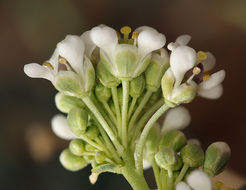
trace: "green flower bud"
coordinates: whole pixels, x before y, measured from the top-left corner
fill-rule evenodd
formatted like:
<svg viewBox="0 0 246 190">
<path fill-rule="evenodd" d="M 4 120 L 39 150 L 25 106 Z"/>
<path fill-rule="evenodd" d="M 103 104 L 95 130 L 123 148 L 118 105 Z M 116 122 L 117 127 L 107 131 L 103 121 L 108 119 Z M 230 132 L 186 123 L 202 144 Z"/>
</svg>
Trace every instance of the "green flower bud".
<svg viewBox="0 0 246 190">
<path fill-rule="evenodd" d="M 84 158 L 85 159 L 87 163 L 91 163 L 91 165 L 94 161 L 94 156 L 90 155 L 85 155 Z"/>
<path fill-rule="evenodd" d="M 86 134 L 90 139 L 96 139 L 94 138 L 98 137 L 99 133 L 98 127 L 95 125 L 91 125 L 87 127 Z"/>
<path fill-rule="evenodd" d="M 73 171 L 77 171 L 83 169 L 86 165 L 87 167 L 87 163 L 83 157 L 74 155 L 69 149 L 64 149 L 66 150 L 63 150 L 60 156 L 60 161 L 64 168 L 66 168 L 68 170 Z"/>
<path fill-rule="evenodd" d="M 85 142 L 83 140 L 79 139 L 75 139 L 71 141 L 70 140 L 69 149 L 74 155 L 78 156 L 82 156 L 85 151 Z"/>
<path fill-rule="evenodd" d="M 59 93 L 56 94 L 55 98 L 55 102 L 57 107 L 60 111 L 64 113 L 68 113 L 71 109 L 75 107 L 84 108 L 85 106 L 85 105 L 82 100 L 76 97 L 70 96 L 68 96 L 64 94 L 59 92 Z"/>
<path fill-rule="evenodd" d="M 88 152 L 95 152 L 97 149 L 93 146 L 88 143 L 86 143 L 85 146 L 85 150 Z"/>
<path fill-rule="evenodd" d="M 161 82 L 161 84 L 163 96 L 166 99 L 164 100 L 168 100 L 172 93 L 174 84 L 175 83 L 175 79 L 173 75 L 171 70 L 169 69 L 168 69 L 163 76 Z"/>
<path fill-rule="evenodd" d="M 129 93 L 131 97 L 133 97 L 137 98 L 141 95 L 144 90 L 145 86 L 145 80 L 143 75 L 141 75 L 135 78 L 130 81 L 130 91 Z"/>
<path fill-rule="evenodd" d="M 150 106 L 151 105 L 152 106 L 153 105 L 160 99 L 161 95 L 161 90 L 160 87 L 157 91 L 153 92 L 148 102 Z"/>
<path fill-rule="evenodd" d="M 177 156 L 177 161 L 174 166 L 173 169 L 173 171 L 178 171 L 182 168 L 183 164 L 182 160 L 180 156 Z"/>
<path fill-rule="evenodd" d="M 165 132 L 163 136 L 160 141 L 159 145 L 159 149 L 163 149 L 165 147 L 170 147 L 174 149 L 174 151 L 179 152 L 182 147 L 186 145 L 186 138 L 182 131 L 176 130 L 171 130 L 166 132 Z"/>
<path fill-rule="evenodd" d="M 183 147 L 180 153 L 183 163 L 190 167 L 196 167 L 196 168 L 202 165 L 204 160 L 204 152 L 201 147 L 195 144 L 188 144 L 184 147 Z"/>
<path fill-rule="evenodd" d="M 86 110 L 79 108 L 74 108 L 68 113 L 68 117 L 67 118 L 69 127 L 74 134 L 78 136 L 84 135 L 84 133 L 85 133 L 88 121 L 88 112 L 87 114 Z"/>
<path fill-rule="evenodd" d="M 105 153 L 100 151 L 98 151 L 97 153 L 96 151 L 95 158 L 96 162 L 99 164 L 101 164 L 105 161 L 106 157 Z"/>
<path fill-rule="evenodd" d="M 111 95 L 111 90 L 108 88 L 104 86 L 100 83 L 98 83 L 95 88 L 95 94 L 98 100 L 102 102 L 106 102 L 110 99 Z"/>
<path fill-rule="evenodd" d="M 158 123 L 155 123 L 153 127 L 151 129 L 148 135 L 146 140 L 144 152 L 144 156 L 147 160 L 151 161 L 158 150 L 157 151 L 158 147 L 158 144 L 160 136 L 159 133 L 160 135 L 160 127 Z"/>
<path fill-rule="evenodd" d="M 97 65 L 97 76 L 102 84 L 107 87 L 109 88 L 113 87 L 117 87 L 121 82 L 118 78 L 115 77 L 110 73 L 102 62 L 99 62 Z"/>
<path fill-rule="evenodd" d="M 168 60 L 168 56 L 167 52 L 163 49 L 160 50 L 161 54 L 155 53 L 153 53 L 152 58 L 145 72 L 146 81 L 147 89 L 152 91 L 153 92 L 157 91 L 160 87 L 161 82 L 161 78 L 162 78 L 164 73 L 165 73 L 169 66 Z"/>
<path fill-rule="evenodd" d="M 55 86 L 57 90 L 67 95 L 72 96 L 81 97 L 82 95 L 83 90 L 80 82 L 80 78 L 75 73 L 66 71 L 60 71 L 56 77 L 54 82 L 54 86 Z"/>
<path fill-rule="evenodd" d="M 162 169 L 171 170 L 171 172 L 174 168 L 177 161 L 177 155 L 175 151 L 171 148 L 170 147 L 166 147 L 164 148 L 157 153 L 155 155 L 155 160 L 159 167 L 164 168 Z"/>
<path fill-rule="evenodd" d="M 210 176 L 214 176 L 217 175 L 222 172 L 226 165 L 230 157 L 231 152 L 230 148 L 227 143 L 223 142 L 216 142 L 212 144 L 207 148 L 205 155 L 204 168 L 203 168 L 205 172 L 209 174 Z"/>
</svg>

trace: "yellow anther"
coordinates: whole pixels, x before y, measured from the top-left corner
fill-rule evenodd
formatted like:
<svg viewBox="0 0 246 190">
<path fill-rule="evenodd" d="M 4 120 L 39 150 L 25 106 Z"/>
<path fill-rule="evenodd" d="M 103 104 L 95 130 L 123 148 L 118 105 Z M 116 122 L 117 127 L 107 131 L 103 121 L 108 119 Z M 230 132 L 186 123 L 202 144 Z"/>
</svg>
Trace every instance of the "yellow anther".
<svg viewBox="0 0 246 190">
<path fill-rule="evenodd" d="M 119 40 L 121 38 L 120 33 L 118 31 L 116 33 Z"/>
<path fill-rule="evenodd" d="M 207 54 L 205 52 L 201 51 L 200 51 L 198 52 L 197 53 L 197 57 L 199 61 L 202 61 L 207 59 Z"/>
<path fill-rule="evenodd" d="M 131 28 L 129 26 L 125 26 L 121 28 L 120 31 L 124 36 L 124 39 L 128 39 L 129 35 L 131 32 Z"/>
<path fill-rule="evenodd" d="M 222 190 L 223 186 L 224 188 L 224 183 L 223 183 L 219 181 L 218 182 L 217 181 L 215 185 L 216 189 L 217 190 Z"/>
<path fill-rule="evenodd" d="M 139 33 L 140 32 L 134 31 L 132 34 L 132 39 L 136 39 L 138 37 Z"/>
<path fill-rule="evenodd" d="M 202 71 L 201 70 L 199 67 L 194 67 L 193 72 L 193 74 L 197 75 L 198 74 Z"/>
<path fill-rule="evenodd" d="M 207 74 L 203 76 L 203 81 L 204 81 L 210 78 L 210 76 L 211 75 Z"/>
<path fill-rule="evenodd" d="M 67 60 L 65 58 L 61 57 L 59 57 L 58 62 L 61 64 L 67 64 Z"/>
<path fill-rule="evenodd" d="M 52 69 L 53 71 L 54 69 L 54 68 L 52 64 L 48 62 L 44 62 L 43 65 L 48 67 Z"/>
</svg>

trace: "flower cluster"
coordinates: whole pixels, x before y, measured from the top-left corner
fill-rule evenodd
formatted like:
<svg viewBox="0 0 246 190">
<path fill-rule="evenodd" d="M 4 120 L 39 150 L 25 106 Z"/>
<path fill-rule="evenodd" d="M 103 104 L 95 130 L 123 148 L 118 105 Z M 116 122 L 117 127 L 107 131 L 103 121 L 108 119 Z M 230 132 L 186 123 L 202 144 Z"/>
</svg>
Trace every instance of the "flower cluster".
<svg viewBox="0 0 246 190">
<path fill-rule="evenodd" d="M 205 175 L 209 181 L 206 189 L 212 189 L 208 175 L 213 176 L 221 172 L 225 166 L 230 155 L 230 150 L 227 144 L 223 142 L 214 143 L 209 146 L 205 154 L 196 140 L 188 140 L 180 130 L 189 125 L 190 119 L 188 111 L 179 105 L 191 102 L 197 96 L 213 99 L 219 98 L 222 94 L 223 90 L 221 83 L 225 77 L 225 70 L 210 74 L 215 65 L 215 57 L 209 52 L 197 51 L 187 45 L 191 38 L 189 35 L 183 35 L 178 37 L 175 42 L 168 44 L 167 49 L 163 48 L 166 42 L 165 36 L 153 28 L 145 26 L 140 27 L 133 31 L 127 26 L 121 28 L 120 33 L 105 25 L 99 25 L 84 33 L 80 36 L 72 35 L 67 35 L 63 41 L 59 42 L 51 58 L 40 65 L 36 63 L 31 63 L 24 66 L 24 71 L 29 77 L 48 79 L 58 91 L 55 100 L 58 109 L 67 115 L 66 117 L 60 114 L 55 116 L 52 121 L 52 129 L 57 136 L 70 141 L 69 147 L 60 154 L 60 161 L 65 168 L 72 171 L 80 170 L 89 164 L 92 166 L 91 183 L 95 183 L 100 173 L 105 172 L 112 172 L 124 175 L 124 176 L 135 190 L 145 190 L 149 189 L 143 175 L 143 162 L 153 167 L 157 184 L 159 189 L 189 189 L 189 185 L 196 190 L 197 186 L 192 185 L 193 176 Z M 166 115 L 162 129 L 160 129 L 157 121 L 169 108 L 173 108 Z M 203 166 L 203 172 L 194 169 Z M 188 185 L 182 182 L 187 177 Z"/>
</svg>

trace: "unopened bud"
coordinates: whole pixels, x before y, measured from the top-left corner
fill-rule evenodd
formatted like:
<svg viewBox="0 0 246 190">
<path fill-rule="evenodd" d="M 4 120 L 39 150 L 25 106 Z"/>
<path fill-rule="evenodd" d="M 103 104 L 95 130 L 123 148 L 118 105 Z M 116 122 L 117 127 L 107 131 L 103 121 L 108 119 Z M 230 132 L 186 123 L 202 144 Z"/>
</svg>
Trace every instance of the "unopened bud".
<svg viewBox="0 0 246 190">
<path fill-rule="evenodd" d="M 227 143 L 223 142 L 215 142 L 208 147 L 205 154 L 204 171 L 210 175 L 210 176 L 214 176 L 217 175 L 222 172 L 226 165 L 230 157 L 231 152 L 230 148 Z"/>
<path fill-rule="evenodd" d="M 196 167 L 196 168 L 202 165 L 204 160 L 204 152 L 201 147 L 195 144 L 187 144 L 187 145 L 183 147 L 180 153 L 183 163 L 190 167 Z"/>
<path fill-rule="evenodd" d="M 67 118 L 69 127 L 74 134 L 78 136 L 80 136 L 84 134 L 85 133 L 88 121 L 88 112 L 87 114 L 86 110 L 79 108 L 74 108 L 68 113 L 68 117 Z"/>
<path fill-rule="evenodd" d="M 105 160 L 106 156 L 104 152 L 98 151 L 97 153 L 96 151 L 95 158 L 95 159 L 98 164 L 102 164 Z"/>
<path fill-rule="evenodd" d="M 176 130 L 169 130 L 171 131 L 166 131 L 160 141 L 159 145 L 159 149 L 163 149 L 165 147 L 170 147 L 174 149 L 174 151 L 179 152 L 182 147 L 186 145 L 186 138 L 182 131 Z"/>
<path fill-rule="evenodd" d="M 100 83 L 96 85 L 95 89 L 95 93 L 98 100 L 102 102 L 106 102 L 110 99 L 111 95 L 111 90 Z"/>
<path fill-rule="evenodd" d="M 171 148 L 170 147 L 166 147 L 164 148 L 158 152 L 155 156 L 155 160 L 158 165 L 159 166 L 164 169 L 173 171 L 175 165 L 177 161 L 177 155 L 175 151 Z"/>
<path fill-rule="evenodd" d="M 85 142 L 83 140 L 79 139 L 75 139 L 71 141 L 69 145 L 69 149 L 74 155 L 78 156 L 82 156 L 85 151 Z"/>
<path fill-rule="evenodd" d="M 130 81 L 130 92 L 128 93 L 132 96 L 130 97 L 133 97 L 137 98 L 141 95 L 145 88 L 145 80 L 143 75 L 141 75 L 135 78 Z"/>
<path fill-rule="evenodd" d="M 60 156 L 60 161 L 64 168 L 66 168 L 68 170 L 73 171 L 77 171 L 83 169 L 86 165 L 87 167 L 87 163 L 83 157 L 74 155 L 69 149 L 65 149 L 64 152 L 63 150 Z"/>
<path fill-rule="evenodd" d="M 95 125 L 91 125 L 87 127 L 86 134 L 89 138 L 93 140 L 97 137 L 98 137 L 99 133 L 98 127 Z"/>
</svg>

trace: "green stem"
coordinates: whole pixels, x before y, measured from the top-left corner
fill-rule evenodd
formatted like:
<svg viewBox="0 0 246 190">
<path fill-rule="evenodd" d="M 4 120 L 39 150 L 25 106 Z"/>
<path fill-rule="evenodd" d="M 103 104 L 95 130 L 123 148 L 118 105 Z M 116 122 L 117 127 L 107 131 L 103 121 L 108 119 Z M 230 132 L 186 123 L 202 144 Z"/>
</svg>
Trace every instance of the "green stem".
<svg viewBox="0 0 246 190">
<path fill-rule="evenodd" d="M 150 119 L 145 126 L 143 131 L 141 135 L 139 140 L 136 145 L 136 160 L 135 162 L 137 171 L 140 173 L 144 172 L 143 171 L 143 162 L 142 164 L 143 156 L 143 150 L 145 143 L 145 142 L 150 131 L 154 124 L 164 112 L 168 110 L 170 108 L 165 104 L 161 106 Z"/>
<path fill-rule="evenodd" d="M 156 163 L 154 157 L 152 161 L 152 166 L 155 178 L 155 179 L 157 186 L 158 189 L 161 190 L 162 188 L 160 175 L 160 171 L 158 165 Z"/>
<path fill-rule="evenodd" d="M 90 144 L 92 146 L 101 151 L 105 151 L 105 149 L 101 146 L 95 142 L 91 140 L 91 139 L 84 135 L 82 135 L 81 138 L 83 140 Z"/>
<path fill-rule="evenodd" d="M 133 97 L 131 103 L 128 113 L 128 120 L 129 120 L 131 116 L 134 109 L 135 105 L 137 101 L 137 98 L 135 97 Z"/>
<path fill-rule="evenodd" d="M 113 87 L 111 88 L 113 100 L 115 108 L 116 115 L 117 119 L 117 123 L 118 135 L 121 136 L 121 115 L 119 103 L 118 98 L 117 91 L 117 87 Z"/>
<path fill-rule="evenodd" d="M 189 167 L 187 164 L 184 164 L 182 169 L 180 173 L 179 174 L 179 175 L 176 180 L 175 183 L 175 188 L 177 184 L 181 181 L 182 181 L 183 178 L 187 171 Z"/>
<path fill-rule="evenodd" d="M 108 113 L 110 117 L 114 123 L 116 126 L 117 124 L 117 120 L 114 114 L 110 108 L 107 102 L 102 102 L 103 105 L 105 109 Z"/>
<path fill-rule="evenodd" d="M 173 190 L 173 174 L 172 170 L 168 170 L 168 179 L 167 184 L 168 188 L 167 189 L 169 190 Z"/>
<path fill-rule="evenodd" d="M 135 141 L 137 138 L 140 132 L 144 126 L 145 122 L 150 118 L 152 114 L 162 106 L 164 102 L 163 98 L 162 98 L 152 106 L 141 118 L 138 122 L 136 126 L 135 130 L 132 131 L 131 135 L 132 139 L 131 142 L 135 142 Z"/>
<path fill-rule="evenodd" d="M 168 190 L 168 185 L 167 187 L 168 183 L 168 175 L 166 170 L 165 169 L 161 169 L 160 173 L 161 185 L 162 189 L 160 190 Z"/>
<path fill-rule="evenodd" d="M 122 142 L 125 148 L 127 148 L 128 137 L 127 128 L 127 123 L 128 119 L 127 117 L 128 109 L 129 93 L 129 81 L 122 81 L 123 94 L 122 109 L 122 113 L 121 111 L 122 115 Z"/>
<path fill-rule="evenodd" d="M 85 96 L 87 97 L 83 97 L 82 99 L 86 105 L 95 116 L 100 124 L 101 124 L 103 128 L 111 140 L 118 151 L 121 156 L 122 154 L 124 149 L 117 139 L 111 128 L 110 128 L 108 124 L 105 120 L 104 118 L 99 111 L 90 98 L 90 97 Z"/>
<path fill-rule="evenodd" d="M 136 120 L 142 110 L 148 101 L 152 93 L 152 92 L 148 90 L 144 96 L 141 102 L 135 111 L 129 123 L 128 130 L 128 135 L 130 135 L 131 131 L 134 126 Z"/>
</svg>

